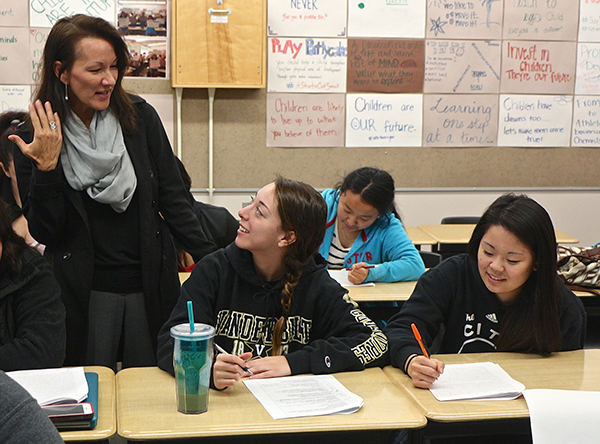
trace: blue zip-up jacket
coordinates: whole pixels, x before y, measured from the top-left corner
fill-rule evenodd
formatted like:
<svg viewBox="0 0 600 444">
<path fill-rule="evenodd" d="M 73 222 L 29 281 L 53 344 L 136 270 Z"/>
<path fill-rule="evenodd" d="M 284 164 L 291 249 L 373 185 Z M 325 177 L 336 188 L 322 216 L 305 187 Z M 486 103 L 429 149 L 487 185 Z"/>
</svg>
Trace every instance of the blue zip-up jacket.
<svg viewBox="0 0 600 444">
<path fill-rule="evenodd" d="M 392 282 L 416 280 L 426 271 L 419 253 L 408 237 L 400 221 L 392 213 L 379 218 L 370 226 L 362 231 L 353 244 L 345 259 L 347 268 L 356 263 L 365 262 L 369 264 L 376 264 L 379 266 L 369 270 L 369 274 L 365 282 Z M 321 193 L 327 204 L 328 210 L 326 231 L 324 239 L 319 251 L 324 258 L 328 257 L 336 222 L 340 190 L 328 189 Z"/>
</svg>

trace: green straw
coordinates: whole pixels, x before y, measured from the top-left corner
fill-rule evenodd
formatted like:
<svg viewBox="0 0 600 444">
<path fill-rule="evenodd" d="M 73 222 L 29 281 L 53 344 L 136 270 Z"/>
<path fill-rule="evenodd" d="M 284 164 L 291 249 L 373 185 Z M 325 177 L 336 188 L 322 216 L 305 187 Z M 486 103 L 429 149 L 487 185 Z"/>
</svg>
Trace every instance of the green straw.
<svg viewBox="0 0 600 444">
<path fill-rule="evenodd" d="M 192 334 L 195 330 L 194 321 L 193 309 L 192 305 L 192 301 L 187 301 L 188 316 L 189 320 L 190 327 L 190 331 Z"/>
</svg>

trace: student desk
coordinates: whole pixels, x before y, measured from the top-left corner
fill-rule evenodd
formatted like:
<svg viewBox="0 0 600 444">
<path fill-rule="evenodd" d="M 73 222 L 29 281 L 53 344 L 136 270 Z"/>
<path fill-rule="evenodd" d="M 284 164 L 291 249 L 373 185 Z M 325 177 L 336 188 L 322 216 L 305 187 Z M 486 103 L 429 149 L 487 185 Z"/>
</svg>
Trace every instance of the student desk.
<svg viewBox="0 0 600 444">
<path fill-rule="evenodd" d="M 389 366 L 384 368 L 384 372 L 413 400 L 428 420 L 428 425 L 423 431 L 424 436 L 442 436 L 446 434 L 460 433 L 460 429 L 472 431 L 476 429 L 481 430 L 485 434 L 497 426 L 496 433 L 509 433 L 515 429 L 526 433 L 529 427 L 529 412 L 523 397 L 508 401 L 460 401 L 438 402 L 428 390 L 415 388 L 410 378 L 399 369 Z M 527 389 L 554 389 L 600 391 L 600 349 L 587 349 L 556 353 L 548 357 L 530 354 L 507 353 L 459 354 L 434 356 L 447 364 L 491 361 L 500 365 L 511 377 L 524 384 Z M 464 429 L 459 426 L 452 428 L 457 423 L 463 423 Z"/>
<path fill-rule="evenodd" d="M 355 302 L 404 302 L 410 297 L 418 281 L 408 281 L 404 282 L 385 283 L 381 282 L 375 283 L 375 286 L 353 287 L 348 287 L 349 294 Z"/>
<path fill-rule="evenodd" d="M 423 427 L 426 423 L 424 416 L 410 400 L 385 376 L 380 368 L 372 368 L 357 372 L 338 373 L 334 376 L 347 388 L 363 398 L 364 404 L 357 413 L 276 420 L 272 418 L 241 381 L 224 391 L 210 390 L 208 411 L 198 415 L 187 415 L 178 412 L 176 407 L 175 380 L 172 376 L 156 367 L 130 368 L 118 372 L 116 379 L 118 420 L 118 435 L 129 440 L 142 440 L 231 437 L 239 442 L 239 437 L 243 435 L 244 442 L 252 436 L 260 438 L 260 442 L 268 440 L 269 435 L 288 434 L 284 439 L 289 443 L 293 436 L 289 434 L 312 432 L 351 432 L 368 431 L 372 433 L 397 429 L 410 429 Z M 300 439 L 309 440 L 311 435 L 302 435 Z"/>
<path fill-rule="evenodd" d="M 404 226 L 405 232 L 406 230 L 407 235 L 415 246 L 426 245 L 434 245 L 438 243 L 437 239 L 432 236 L 418 227 Z"/>
<path fill-rule="evenodd" d="M 417 227 L 437 240 L 437 243 L 450 244 L 464 244 L 468 243 L 476 224 L 435 224 L 433 225 L 420 225 Z M 578 243 L 579 240 L 555 229 L 557 243 L 562 244 Z"/>
<path fill-rule="evenodd" d="M 83 368 L 87 372 L 93 372 L 98 374 L 98 421 L 97 425 L 94 429 L 88 430 L 60 431 L 60 434 L 65 442 L 76 441 L 95 441 L 106 440 L 115 434 L 117 429 L 116 412 L 115 375 L 112 369 L 100 366 L 87 366 Z"/>
</svg>

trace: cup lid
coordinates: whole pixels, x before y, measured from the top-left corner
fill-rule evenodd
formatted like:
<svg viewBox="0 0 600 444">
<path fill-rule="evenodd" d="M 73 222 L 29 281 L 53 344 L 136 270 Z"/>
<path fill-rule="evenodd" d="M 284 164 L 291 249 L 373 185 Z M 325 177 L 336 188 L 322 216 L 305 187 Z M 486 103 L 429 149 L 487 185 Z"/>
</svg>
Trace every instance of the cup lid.
<svg viewBox="0 0 600 444">
<path fill-rule="evenodd" d="M 170 332 L 171 336 L 175 338 L 187 340 L 197 340 L 208 339 L 214 337 L 215 333 L 215 329 L 211 326 L 206 324 L 198 323 L 194 323 L 194 332 L 190 332 L 190 323 L 185 323 L 171 327 Z"/>
</svg>

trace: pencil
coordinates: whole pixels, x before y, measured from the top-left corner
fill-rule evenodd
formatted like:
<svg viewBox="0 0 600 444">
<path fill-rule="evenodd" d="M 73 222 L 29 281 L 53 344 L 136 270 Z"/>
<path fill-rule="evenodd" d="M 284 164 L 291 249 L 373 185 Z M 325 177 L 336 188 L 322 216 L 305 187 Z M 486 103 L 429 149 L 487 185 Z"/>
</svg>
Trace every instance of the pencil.
<svg viewBox="0 0 600 444">
<path fill-rule="evenodd" d="M 367 265 L 360 268 L 367 269 L 375 268 L 378 266 L 376 265 Z M 347 268 L 344 270 L 348 271 L 352 270 L 352 268 Z"/>
<path fill-rule="evenodd" d="M 230 354 L 227 352 L 220 346 L 215 342 L 213 342 L 213 344 L 216 350 L 221 354 Z M 252 371 L 247 367 L 240 367 L 251 376 L 253 376 L 254 375 Z"/>
<path fill-rule="evenodd" d="M 411 328 L 416 339 L 417 340 L 422 351 L 424 356 L 428 359 L 430 359 L 430 356 L 426 348 L 419 331 L 414 323 L 411 323 Z"/>
</svg>

